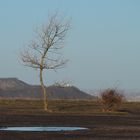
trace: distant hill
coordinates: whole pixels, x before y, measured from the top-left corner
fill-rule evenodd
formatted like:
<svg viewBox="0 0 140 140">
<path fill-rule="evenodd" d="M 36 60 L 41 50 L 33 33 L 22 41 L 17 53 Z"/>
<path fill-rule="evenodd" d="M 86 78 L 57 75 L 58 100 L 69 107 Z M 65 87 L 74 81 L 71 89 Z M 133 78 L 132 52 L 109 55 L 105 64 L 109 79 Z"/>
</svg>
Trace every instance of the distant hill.
<svg viewBox="0 0 140 140">
<path fill-rule="evenodd" d="M 12 89 L 16 90 L 14 89 L 18 90 L 16 89 L 22 89 L 28 87 L 29 85 L 24 82 L 19 80 L 16 78 L 0 78 L 0 89 L 5 90 L 14 90 Z"/>
<path fill-rule="evenodd" d="M 48 93 L 50 93 L 49 96 L 50 98 L 55 99 L 61 99 L 59 98 L 64 99 L 69 99 L 67 98 L 72 99 L 91 99 L 96 98 L 84 92 L 73 86 L 66 87 L 56 86 L 51 86 L 47 88 Z"/>
<path fill-rule="evenodd" d="M 30 85 L 22 81 L 17 79 L 18 78 L 0 78 L 0 98 L 4 98 L 21 99 L 41 99 L 43 97 L 42 94 L 41 88 L 40 86 Z M 46 88 L 47 90 L 47 94 L 49 99 L 79 99 L 77 100 L 83 99 L 93 99 L 97 98 L 84 92 L 73 86 L 58 86 L 54 85 Z"/>
</svg>

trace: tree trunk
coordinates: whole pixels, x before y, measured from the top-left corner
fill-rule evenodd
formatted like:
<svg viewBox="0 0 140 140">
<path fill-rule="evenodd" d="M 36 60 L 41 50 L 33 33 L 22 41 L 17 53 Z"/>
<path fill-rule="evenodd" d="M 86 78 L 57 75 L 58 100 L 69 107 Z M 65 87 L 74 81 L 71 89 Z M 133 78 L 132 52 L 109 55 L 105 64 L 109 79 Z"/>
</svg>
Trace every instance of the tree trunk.
<svg viewBox="0 0 140 140">
<path fill-rule="evenodd" d="M 43 78 L 43 69 L 40 69 L 40 81 L 43 94 L 44 110 L 47 111 L 48 111 L 48 102 L 46 93 L 46 89 L 44 85 Z"/>
</svg>

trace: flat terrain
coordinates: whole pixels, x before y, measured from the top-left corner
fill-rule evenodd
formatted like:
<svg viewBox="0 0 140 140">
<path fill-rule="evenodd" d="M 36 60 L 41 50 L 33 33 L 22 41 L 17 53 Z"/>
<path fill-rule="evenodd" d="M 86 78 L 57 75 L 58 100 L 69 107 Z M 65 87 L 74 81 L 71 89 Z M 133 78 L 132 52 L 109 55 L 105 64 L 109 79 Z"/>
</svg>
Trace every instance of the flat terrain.
<svg viewBox="0 0 140 140">
<path fill-rule="evenodd" d="M 107 113 L 109 114 L 101 112 L 101 107 L 99 103 L 94 101 L 49 101 L 49 108 L 53 111 L 50 113 L 44 112 L 42 102 L 38 101 L 33 101 L 13 100 L 0 100 L 0 127 L 11 126 L 80 126 L 89 128 L 88 130 L 65 132 L 8 132 L 0 131 L 0 139 L 5 140 L 140 140 L 140 103 L 124 103 L 120 108 L 119 112 Z"/>
</svg>

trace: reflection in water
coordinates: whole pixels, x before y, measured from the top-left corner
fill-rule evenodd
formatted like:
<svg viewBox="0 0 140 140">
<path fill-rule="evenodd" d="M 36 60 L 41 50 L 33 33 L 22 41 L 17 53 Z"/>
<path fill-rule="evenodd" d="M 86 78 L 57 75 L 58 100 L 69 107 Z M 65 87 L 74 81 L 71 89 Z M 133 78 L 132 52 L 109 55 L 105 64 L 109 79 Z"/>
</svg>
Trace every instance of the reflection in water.
<svg viewBox="0 0 140 140">
<path fill-rule="evenodd" d="M 66 131 L 74 131 L 81 130 L 85 130 L 88 128 L 80 127 L 4 127 L 0 128 L 0 130 L 5 131 L 39 131 L 37 132 L 46 131 L 51 132 Z"/>
</svg>

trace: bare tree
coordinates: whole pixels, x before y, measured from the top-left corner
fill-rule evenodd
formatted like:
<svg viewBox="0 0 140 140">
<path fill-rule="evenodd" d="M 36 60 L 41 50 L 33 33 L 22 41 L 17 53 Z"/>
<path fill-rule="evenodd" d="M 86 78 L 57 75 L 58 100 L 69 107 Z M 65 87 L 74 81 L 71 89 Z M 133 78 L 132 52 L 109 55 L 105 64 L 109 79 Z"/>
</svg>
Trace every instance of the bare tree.
<svg viewBox="0 0 140 140">
<path fill-rule="evenodd" d="M 37 31 L 37 34 L 38 38 L 34 41 L 32 41 L 26 49 L 22 52 L 21 53 L 21 58 L 24 65 L 35 69 L 39 69 L 40 73 L 40 82 L 43 94 L 44 100 L 44 110 L 47 111 L 48 111 L 48 101 L 46 88 L 44 84 L 43 77 L 43 70 L 51 70 L 49 69 L 55 70 L 61 68 L 66 64 L 67 60 L 65 60 L 63 59 L 59 50 L 63 48 L 65 38 L 70 26 L 69 22 L 67 22 L 63 19 L 58 16 L 58 14 L 55 14 L 50 17 L 45 27 L 44 25 L 38 33 Z"/>
<path fill-rule="evenodd" d="M 123 94 L 118 91 L 115 89 L 107 89 L 102 92 L 101 93 L 101 102 L 103 106 L 103 111 L 108 112 L 118 109 L 122 103 L 124 99 L 124 98 Z"/>
</svg>

